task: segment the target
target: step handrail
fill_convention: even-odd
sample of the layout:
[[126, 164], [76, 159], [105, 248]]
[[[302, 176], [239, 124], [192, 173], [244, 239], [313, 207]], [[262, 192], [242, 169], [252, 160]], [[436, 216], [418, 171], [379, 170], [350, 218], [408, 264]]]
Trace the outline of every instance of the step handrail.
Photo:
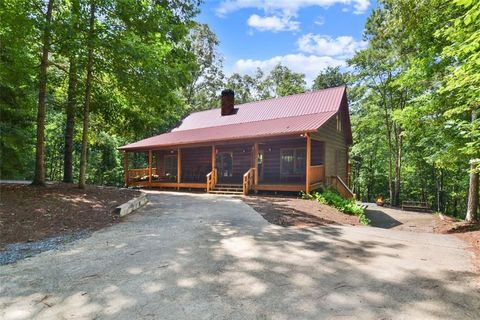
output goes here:
[[333, 176], [331, 177], [335, 182], [333, 184], [337, 190], [344, 198], [351, 199], [355, 199], [355, 195], [353, 192], [342, 179], [338, 176]]
[[215, 167], [211, 172], [206, 175], [206, 190], [208, 194], [215, 186], [217, 182], [217, 170]]
[[248, 195], [249, 191], [253, 188], [255, 176], [255, 168], [250, 168], [243, 176], [243, 193], [244, 195]]

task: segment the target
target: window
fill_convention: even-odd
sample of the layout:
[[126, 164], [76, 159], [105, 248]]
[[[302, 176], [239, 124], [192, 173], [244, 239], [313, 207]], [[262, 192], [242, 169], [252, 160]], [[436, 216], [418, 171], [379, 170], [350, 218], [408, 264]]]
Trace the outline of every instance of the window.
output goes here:
[[306, 171], [306, 148], [299, 148], [295, 149], [281, 149], [281, 162], [280, 167], [282, 175], [304, 175]]
[[176, 180], [177, 172], [177, 156], [175, 155], [165, 155], [164, 160], [165, 172], [165, 176], [170, 177], [175, 177]]
[[216, 164], [217, 168], [218, 176], [223, 177], [232, 177], [233, 175], [233, 153], [231, 152], [222, 152], [217, 154], [216, 159]]
[[338, 132], [341, 132], [342, 131], [341, 120], [339, 115], [337, 113], [336, 120], [336, 127]]
[[288, 175], [290, 175], [294, 173], [294, 149], [289, 149], [285, 150], [282, 150], [281, 157], [281, 174]]

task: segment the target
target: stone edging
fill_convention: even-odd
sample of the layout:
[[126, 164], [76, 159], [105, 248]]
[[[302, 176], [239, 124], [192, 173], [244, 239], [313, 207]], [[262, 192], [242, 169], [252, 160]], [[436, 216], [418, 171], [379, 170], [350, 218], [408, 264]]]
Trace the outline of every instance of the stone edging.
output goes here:
[[145, 193], [142, 193], [140, 196], [130, 200], [127, 202], [115, 208], [114, 211], [115, 214], [121, 217], [125, 216], [145, 205], [148, 201], [148, 199]]

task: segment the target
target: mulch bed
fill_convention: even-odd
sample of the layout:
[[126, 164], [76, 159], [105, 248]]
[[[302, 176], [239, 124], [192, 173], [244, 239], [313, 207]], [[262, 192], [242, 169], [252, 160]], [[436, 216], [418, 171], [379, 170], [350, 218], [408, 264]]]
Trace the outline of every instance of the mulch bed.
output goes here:
[[264, 217], [264, 219], [273, 224], [284, 226], [306, 227], [313, 226], [318, 226], [331, 224], [354, 225], [361, 225], [357, 217], [345, 214], [329, 206], [323, 205], [317, 201], [300, 199], [295, 197], [265, 196], [260, 197], [250, 196], [241, 199]]
[[0, 249], [9, 243], [33, 241], [56, 235], [67, 234], [84, 230], [96, 230], [115, 223], [120, 219], [113, 212], [114, 208], [139, 195], [139, 191], [106, 187], [89, 186], [83, 190], [72, 184], [56, 183], [41, 187], [35, 187], [27, 185], [11, 184], [0, 184]]
[[441, 215], [437, 220], [437, 227], [434, 231], [438, 233], [449, 234], [453, 234], [466, 242], [475, 255], [475, 263], [478, 271], [480, 274], [480, 222], [471, 223], [467, 223], [463, 221], [457, 221], [453, 218], [447, 216]]

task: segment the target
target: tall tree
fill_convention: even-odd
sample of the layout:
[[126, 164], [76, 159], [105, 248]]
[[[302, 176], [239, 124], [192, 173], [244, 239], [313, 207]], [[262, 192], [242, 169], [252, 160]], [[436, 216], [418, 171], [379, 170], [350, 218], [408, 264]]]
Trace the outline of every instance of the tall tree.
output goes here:
[[65, 142], [64, 153], [64, 166], [63, 181], [69, 183], [73, 183], [73, 143], [77, 98], [77, 63], [77, 57], [76, 38], [78, 37], [80, 16], [80, 0], [72, 0], [71, 9], [71, 21], [69, 37], [69, 44], [68, 49], [69, 61], [68, 84], [68, 93], [66, 107], [66, 122], [64, 138]]
[[85, 94], [83, 110], [83, 123], [82, 142], [80, 164], [79, 184], [79, 188], [86, 188], [87, 153], [88, 151], [88, 142], [89, 120], [93, 74], [93, 60], [95, 41], [95, 15], [96, 5], [95, 0], [90, 0], [89, 20], [89, 24], [87, 48], [88, 53], [87, 64], [87, 72], [85, 84]]
[[318, 90], [345, 85], [347, 84], [349, 80], [348, 73], [343, 73], [340, 71], [340, 67], [328, 67], [318, 74], [313, 83], [312, 88], [314, 90]]
[[[474, 221], [478, 210], [480, 158], [480, 120], [477, 115], [480, 105], [480, 2], [472, 0], [454, 0], [455, 5], [462, 8], [460, 16], [451, 19], [450, 24], [436, 33], [440, 36], [445, 36], [450, 43], [443, 48], [442, 54], [444, 58], [453, 58], [453, 63], [448, 68], [449, 73], [446, 77], [442, 90], [454, 96], [455, 106], [446, 114], [463, 129], [458, 133], [466, 138], [467, 144], [461, 149], [469, 157], [470, 166], [468, 200], [466, 216], [467, 221]], [[467, 112], [471, 115], [470, 120], [463, 118]]]
[[270, 73], [266, 78], [264, 88], [273, 97], [279, 97], [301, 93], [306, 92], [306, 86], [305, 75], [301, 73], [294, 72], [287, 67], [279, 64], [274, 67]]
[[218, 94], [223, 82], [224, 75], [222, 71], [223, 63], [217, 51], [217, 46], [219, 45], [219, 41], [217, 37], [206, 24], [199, 24], [194, 26], [190, 32], [189, 39], [191, 50], [195, 55], [197, 62], [197, 67], [191, 69], [192, 79], [186, 90], [186, 94], [187, 104], [194, 110], [200, 110], [213, 107], [218, 105]]
[[47, 3], [47, 8], [44, 21], [42, 45], [42, 52], [40, 62], [38, 94], [37, 117], [37, 135], [36, 150], [35, 173], [32, 185], [45, 185], [45, 122], [46, 106], [47, 84], [47, 77], [48, 63], [51, 41], [51, 29], [52, 15], [54, 3], [54, 0], [49, 0]]
[[34, 150], [35, 146], [35, 122], [38, 93], [38, 44], [38, 21], [36, 15], [32, 14], [33, 8], [31, 2], [21, 1], [1, 1], [0, 6], [0, 131], [0, 176], [4, 179], [32, 179], [35, 156]]

